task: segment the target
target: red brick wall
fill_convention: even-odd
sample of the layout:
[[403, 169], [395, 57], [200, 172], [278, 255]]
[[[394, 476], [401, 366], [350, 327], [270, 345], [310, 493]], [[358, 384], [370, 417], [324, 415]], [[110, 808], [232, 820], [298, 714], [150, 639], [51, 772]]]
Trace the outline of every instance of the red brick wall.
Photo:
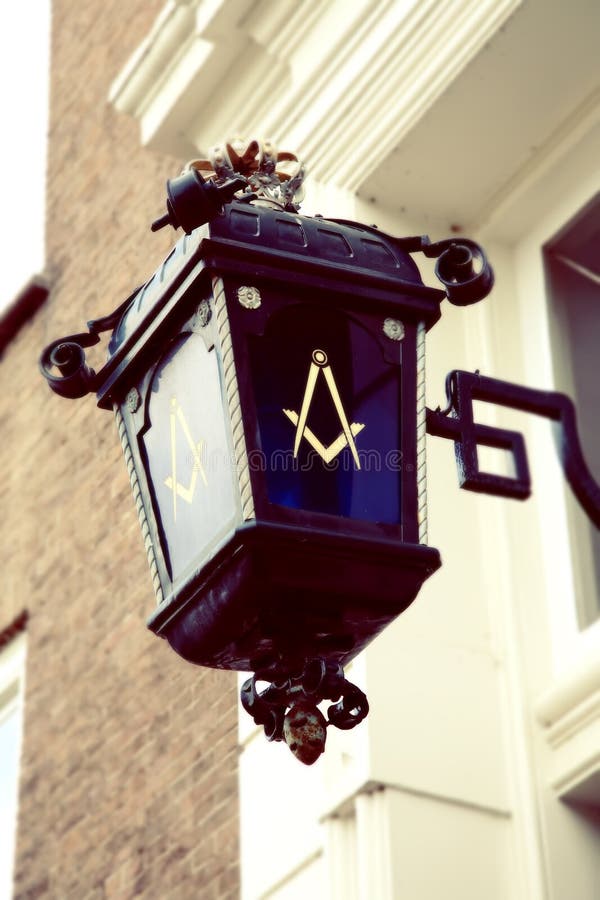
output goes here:
[[136, 123], [107, 106], [108, 87], [150, 27], [164, 0], [54, 0], [47, 222], [47, 260], [52, 289], [50, 300], [10, 343], [0, 364], [1, 392], [0, 493], [2, 501], [0, 567], [3, 574], [0, 631], [24, 609], [29, 609], [27, 679], [15, 895], [20, 900], [47, 897], [55, 900], [105, 898], [231, 898], [239, 896], [236, 725], [236, 685], [234, 675], [187, 665], [144, 627], [153, 605], [153, 593], [137, 519], [112, 415], [96, 408], [93, 398], [70, 402], [51, 394], [36, 369], [39, 352], [52, 338], [82, 330], [87, 319], [108, 313], [158, 265], [173, 235], [149, 233], [149, 224], [164, 208], [164, 180], [177, 173], [180, 162], [140, 149]]

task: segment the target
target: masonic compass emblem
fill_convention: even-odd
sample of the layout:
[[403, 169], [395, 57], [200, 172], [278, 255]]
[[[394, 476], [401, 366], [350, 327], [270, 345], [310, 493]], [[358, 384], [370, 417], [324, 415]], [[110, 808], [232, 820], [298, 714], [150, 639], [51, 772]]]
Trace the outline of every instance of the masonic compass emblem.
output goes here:
[[[301, 442], [303, 437], [326, 463], [330, 463], [347, 445], [350, 449], [357, 469], [361, 469], [355, 438], [363, 429], [366, 425], [358, 423], [349, 424], [327, 355], [322, 349], [316, 349], [313, 353], [300, 413], [287, 409], [282, 409], [284, 413], [296, 428], [294, 447], [294, 458], [297, 457]], [[307, 420], [317, 379], [321, 371], [324, 377], [342, 428], [340, 435], [326, 448], [307, 425]]]
[[[173, 517], [175, 522], [177, 517], [177, 500], [178, 496], [191, 505], [195, 493], [198, 476], [199, 474], [205, 486], [207, 485], [207, 480], [201, 457], [205, 441], [194, 442], [182, 409], [176, 398], [172, 397], [171, 401], [170, 422], [171, 462], [171, 475], [165, 479], [165, 484], [173, 493]], [[192, 473], [187, 488], [177, 480], [177, 422], [180, 425], [190, 450], [192, 459]]]

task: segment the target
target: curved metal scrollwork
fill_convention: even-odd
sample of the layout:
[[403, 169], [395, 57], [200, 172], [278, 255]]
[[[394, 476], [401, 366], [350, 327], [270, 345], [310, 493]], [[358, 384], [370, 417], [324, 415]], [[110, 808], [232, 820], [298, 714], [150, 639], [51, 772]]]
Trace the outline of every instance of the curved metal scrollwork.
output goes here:
[[[534, 389], [460, 370], [453, 370], [446, 378], [446, 389], [448, 404], [444, 411], [427, 410], [427, 430], [429, 434], [454, 440], [460, 486], [468, 490], [524, 500], [530, 495], [530, 478], [524, 439], [520, 433], [476, 423], [474, 419], [473, 400], [485, 401], [545, 417], [556, 423], [555, 438], [564, 474], [578, 501], [596, 527], [600, 529], [600, 486], [595, 480], [586, 463], [579, 438], [574, 404], [569, 397], [561, 393]], [[514, 478], [481, 472], [478, 465], [477, 450], [478, 445], [502, 448], [512, 453], [515, 472]]]
[[40, 369], [50, 387], [56, 394], [69, 399], [76, 399], [96, 390], [98, 377], [94, 370], [87, 365], [86, 360], [85, 349], [100, 343], [100, 333], [113, 329], [118, 323], [141, 288], [137, 288], [128, 298], [109, 315], [87, 322], [88, 332], [67, 336], [54, 341], [43, 350], [39, 362]]
[[[301, 673], [295, 676], [257, 673], [245, 682], [241, 689], [241, 702], [256, 724], [263, 726], [267, 739], [271, 741], [285, 741], [294, 755], [306, 764], [312, 764], [324, 750], [327, 726], [332, 725], [343, 730], [352, 729], [368, 715], [369, 707], [365, 694], [356, 686], [347, 681], [340, 665], [317, 658], [307, 661]], [[325, 700], [334, 701], [327, 711], [327, 720], [318, 708], [318, 704]], [[268, 686], [260, 692], [257, 685], [259, 681], [269, 682]]]
[[[473, 240], [461, 237], [432, 242], [427, 235], [414, 236], [398, 238], [387, 234], [386, 238], [394, 243], [404, 252], [411, 253], [422, 252], [426, 257], [437, 259], [435, 274], [444, 286], [448, 299], [453, 305], [462, 306], [471, 305], [485, 298], [490, 292], [494, 284], [494, 275], [493, 270], [482, 247]], [[328, 221], [357, 228], [357, 223], [347, 219], [331, 218]], [[359, 224], [360, 229], [382, 235], [377, 227]]]
[[437, 258], [435, 274], [444, 286], [449, 300], [453, 305], [464, 306], [478, 302], [489, 294], [494, 284], [494, 274], [484, 251], [475, 241], [465, 238], [444, 240], [433, 243], [424, 235], [421, 239], [420, 249], [428, 258]]
[[[92, 346], [99, 342], [99, 338], [96, 334], [82, 333], [65, 337], [53, 342], [45, 348], [40, 357], [40, 368], [49, 385], [53, 391], [61, 396], [71, 399], [79, 398], [94, 390], [95, 378], [95, 371], [87, 366], [84, 348]], [[56, 369], [61, 374], [56, 374]]]

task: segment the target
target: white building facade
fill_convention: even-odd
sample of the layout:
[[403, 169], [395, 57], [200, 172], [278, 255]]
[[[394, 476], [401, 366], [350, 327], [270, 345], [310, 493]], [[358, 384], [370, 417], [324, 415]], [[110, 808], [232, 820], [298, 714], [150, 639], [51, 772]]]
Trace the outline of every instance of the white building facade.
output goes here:
[[[396, 236], [429, 233], [433, 241], [461, 233], [483, 244], [496, 271], [496, 285], [489, 299], [469, 308], [448, 307], [427, 340], [427, 406], [443, 406], [445, 374], [455, 367], [573, 396], [578, 407], [584, 449], [595, 478], [600, 480], [600, 373], [594, 348], [600, 347], [600, 72], [598, 61], [600, 5], [592, 0], [334, 0], [169, 0], [150, 34], [113, 85], [110, 101], [139, 120], [142, 143], [186, 161], [228, 135], [269, 136], [305, 161], [310, 175], [302, 212], [372, 223]], [[326, 754], [313, 768], [303, 769], [281, 744], [269, 744], [242, 711], [240, 781], [243, 898], [290, 900], [308, 895], [325, 900], [438, 900], [595, 900], [600, 892], [600, 541], [570, 494], [554, 450], [551, 426], [544, 420], [479, 403], [477, 417], [525, 433], [534, 493], [525, 503], [462, 492], [458, 488], [452, 443], [428, 437], [429, 543], [441, 551], [444, 567], [426, 583], [415, 603], [352, 664], [350, 676], [370, 697], [370, 716], [354, 731], [329, 734]], [[501, 451], [480, 456], [481, 468], [502, 472]]]

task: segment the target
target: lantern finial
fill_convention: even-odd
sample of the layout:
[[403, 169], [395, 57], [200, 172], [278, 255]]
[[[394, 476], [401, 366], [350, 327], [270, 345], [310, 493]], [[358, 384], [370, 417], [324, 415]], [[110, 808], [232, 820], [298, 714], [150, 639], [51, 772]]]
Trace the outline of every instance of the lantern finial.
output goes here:
[[241, 176], [247, 180], [246, 193], [255, 195], [258, 204], [297, 212], [304, 195], [302, 186], [305, 174], [304, 166], [293, 153], [279, 150], [276, 144], [270, 139], [259, 140], [234, 137], [212, 147], [208, 153], [208, 159], [191, 160], [183, 170], [196, 169], [206, 179], [213, 179], [217, 185], [236, 176]]

